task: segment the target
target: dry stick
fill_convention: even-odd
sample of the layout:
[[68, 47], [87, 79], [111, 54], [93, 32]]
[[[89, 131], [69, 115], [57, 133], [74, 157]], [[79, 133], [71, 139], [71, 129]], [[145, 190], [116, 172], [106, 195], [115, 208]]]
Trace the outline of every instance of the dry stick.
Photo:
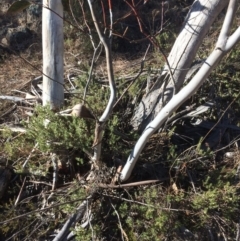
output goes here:
[[237, 224], [237, 228], [236, 237], [236, 241], [240, 241], [240, 220]]
[[109, 31], [110, 45], [111, 43], [112, 38], [113, 24], [113, 20], [112, 5], [112, 1], [110, 0], [108, 0], [109, 11], [110, 19], [110, 26]]
[[37, 142], [30, 153], [23, 165], [23, 167], [22, 165], [23, 171], [26, 167], [26, 166], [32, 155], [38, 146], [38, 142]]
[[114, 210], [116, 214], [118, 219], [119, 225], [121, 231], [121, 235], [122, 241], [124, 241], [123, 229], [122, 226], [120, 218], [118, 213], [113, 204], [111, 202], [111, 205]]
[[17, 105], [18, 104], [15, 104], [12, 106], [0, 116], [0, 118], [2, 118], [6, 115], [7, 115], [16, 109]]
[[100, 49], [98, 57], [96, 57], [98, 49], [101, 47], [101, 40], [100, 43], [96, 46], [95, 44], [92, 35], [92, 31], [89, 25], [88, 25], [85, 13], [83, 6], [83, 3], [79, 0], [79, 4], [80, 4], [83, 16], [84, 22], [88, 30], [88, 34], [93, 47], [94, 51], [93, 55], [89, 72], [88, 77], [88, 78], [84, 91], [83, 99], [83, 103], [85, 103], [86, 96], [89, 84], [92, 77], [93, 69], [94, 69], [94, 65], [99, 56], [101, 52], [101, 49]]
[[[11, 221], [25, 217], [35, 213], [41, 212], [54, 208], [67, 204], [69, 204], [80, 201], [85, 201], [86, 199], [81, 198], [74, 200], [65, 202], [63, 203], [56, 204], [49, 207], [44, 208], [40, 209], [38, 209], [25, 213], [21, 215], [19, 215], [10, 219], [5, 220], [0, 222], [1, 225], [11, 222]], [[87, 198], [90, 199], [91, 199], [93, 195], [91, 195], [91, 196]]]
[[90, 218], [90, 214], [89, 216], [90, 211], [88, 207], [88, 200], [86, 200], [86, 205], [87, 219], [88, 222], [91, 230], [92, 236], [92, 240], [94, 240], [94, 233]]
[[[183, 117], [183, 119], [185, 115], [191, 112], [194, 108], [196, 104], [192, 104], [194, 105], [189, 106], [185, 109], [181, 111], [180, 111], [174, 115], [173, 115], [169, 118], [168, 119], [165, 124], [165, 127], [163, 129], [165, 130], [166, 129], [168, 125], [172, 125], [173, 124], [180, 119]], [[172, 123], [173, 121], [174, 123]]]
[[[34, 228], [31, 232], [32, 233], [28, 234], [27, 238], [24, 240], [31, 240], [30, 237], [35, 234], [39, 232], [41, 226], [45, 225], [45, 222], [39, 222], [41, 223], [38, 222]], [[40, 221], [38, 219], [36, 221]], [[33, 241], [33, 238], [32, 239]]]
[[70, 4], [70, 2], [71, 0], [69, 2], [69, 6], [71, 13], [72, 16], [78, 28], [82, 30], [83, 32], [84, 30], [82, 28], [79, 24], [76, 18], [75, 17], [75, 16], [72, 9], [72, 4]]
[[31, 227], [36, 220], [35, 220], [29, 224], [24, 226], [23, 228], [12, 235], [12, 236], [5, 240], [6, 241], [17, 240], [13, 238], [19, 234], [20, 233], [24, 231], [22, 230], [28, 229], [26, 228]]
[[[167, 211], [182, 212], [186, 213], [188, 211], [189, 214], [190, 212], [190, 210], [183, 209], [179, 209], [165, 208], [159, 206], [147, 204], [145, 203], [133, 200], [130, 200], [122, 197], [105, 194], [102, 194], [102, 196], [109, 197], [117, 199], [131, 203], [137, 204], [148, 207], [151, 207], [155, 209], [165, 210]], [[160, 203], [159, 205], [161, 205]]]
[[67, 74], [67, 78], [70, 84], [74, 90], [76, 89], [72, 82], [70, 78], [70, 74]]
[[[106, 55], [107, 68], [108, 74], [109, 84], [111, 92], [110, 98], [107, 106], [105, 110], [100, 119], [100, 123], [96, 123], [95, 138], [95, 140], [99, 143], [94, 148], [94, 152], [93, 161], [98, 162], [100, 158], [101, 150], [101, 142], [103, 134], [103, 130], [105, 122], [107, 121], [110, 115], [113, 108], [114, 103], [116, 96], [115, 83], [114, 81], [113, 70], [110, 47], [110, 43], [106, 40], [101, 31], [96, 18], [95, 16], [94, 9], [93, 11], [91, 0], [88, 0], [88, 2], [93, 21], [94, 21], [95, 27], [97, 31], [99, 37], [101, 41], [104, 46]], [[71, 226], [67, 223], [63, 226], [65, 226], [65, 230], [61, 231], [61, 233], [66, 233], [69, 229]], [[53, 239], [56, 240], [60, 240], [58, 239]], [[59, 237], [63, 237], [63, 234], [62, 236]]]
[[224, 241], [227, 241], [228, 239], [227, 240], [226, 236], [224, 232], [225, 230], [224, 229], [219, 222], [215, 216], [213, 216], [213, 218], [216, 222], [217, 223], [220, 230], [220, 232], [222, 235], [224, 239]]
[[16, 199], [14, 206], [16, 207], [21, 196], [23, 189], [25, 185], [26, 179], [26, 177], [25, 177], [21, 188], [17, 198]]
[[55, 238], [54, 237], [53, 241], [60, 241], [65, 240], [65, 239], [68, 234], [70, 228], [78, 221], [82, 218], [84, 214], [87, 207], [88, 201], [88, 200], [92, 198], [92, 195], [90, 195], [90, 196], [86, 198], [78, 208], [76, 212], [77, 213], [72, 214], [68, 220], [67, 220], [62, 228]]
[[[137, 74], [130, 76], [131, 75], [122, 76], [121, 78], [117, 78], [117, 80], [121, 79], [125, 79], [126, 80], [125, 82], [118, 85], [120, 87], [121, 87], [131, 82], [136, 80], [136, 77], [139, 77], [138, 74]], [[145, 71], [146, 73], [146, 71], [143, 70], [141, 74], [139, 75], [146, 75]], [[138, 65], [138, 63], [135, 64]], [[141, 63], [140, 61], [139, 63]]]
[[189, 171], [187, 169], [187, 173], [190, 179], [191, 184], [196, 195], [196, 192], [197, 194], [196, 190], [192, 177]]
[[[221, 148], [214, 151], [213, 150], [213, 154], [215, 154], [220, 151], [227, 149], [225, 148], [230, 148], [231, 146], [232, 145], [240, 140], [240, 138], [236, 138], [238, 139], [235, 139], [225, 146]], [[201, 160], [205, 158], [205, 156], [201, 157], [197, 157], [188, 161], [188, 163], [190, 163], [197, 160]], [[198, 145], [194, 145], [194, 146], [189, 148], [179, 155], [185, 154], [183, 153], [187, 152], [190, 149], [197, 146]], [[170, 169], [170, 171], [173, 167], [175, 163], [175, 162], [179, 160], [178, 157], [177, 157], [173, 163]]]
[[90, 68], [88, 78], [84, 91], [83, 100], [84, 105], [85, 103], [85, 101], [88, 88], [89, 84], [91, 80], [94, 67], [96, 60], [96, 56], [97, 52], [101, 45], [101, 41], [96, 48], [93, 46], [94, 47], [94, 51], [92, 59]]
[[97, 185], [98, 187], [108, 189], [108, 188], [111, 189], [117, 189], [121, 188], [134, 187], [143, 185], [154, 184], [168, 180], [170, 179], [168, 178], [161, 178], [163, 179], [151, 180], [140, 181], [138, 182], [128, 183], [116, 185], [108, 184], [103, 184], [101, 183]]
[[[226, 112], [235, 101], [239, 98], [240, 94], [240, 92], [234, 99], [227, 107], [216, 123], [214, 125], [203, 138], [199, 144], [194, 146], [196, 146], [196, 147], [200, 145], [201, 143], [202, 145], [202, 143], [211, 132], [218, 124], [221, 120], [225, 114]], [[231, 144], [231, 143], [227, 145], [226, 146], [215, 151], [212, 153], [216, 153], [219, 152], [219, 151], [224, 149], [230, 146]], [[198, 158], [199, 157], [195, 158], [189, 161], [190, 162], [200, 159], [202, 158]], [[184, 151], [184, 152], [188, 151], [188, 149]], [[234, 141], [235, 143], [238, 139], [235, 141]], [[183, 154], [182, 152], [181, 154]], [[203, 158], [205, 157], [201, 157]], [[176, 159], [177, 161], [177, 158]]]
[[36, 184], [41, 184], [52, 187], [53, 185], [49, 183], [42, 181], [37, 181], [29, 180], [28, 182]]
[[135, 81], [141, 74], [143, 72], [145, 60], [146, 58], [146, 56], [150, 47], [150, 44], [149, 44], [146, 51], [144, 56], [141, 62], [141, 65], [140, 70], [136, 77], [132, 80], [131, 81], [131, 82], [128, 86], [123, 92], [119, 98], [114, 105], [113, 109], [115, 107], [122, 98], [132, 85]]
[[53, 166], [53, 178], [52, 191], [56, 190], [55, 189], [58, 177], [58, 170], [57, 159], [57, 155], [55, 153], [51, 153], [51, 158]]
[[[129, 11], [122, 17], [117, 19], [114, 23], [114, 25], [120, 21], [121, 21], [132, 15], [132, 12], [134, 11], [131, 10]], [[134, 6], [139, 6], [137, 5], [141, 4], [141, 0], [140, 1]]]
[[139, 27], [141, 32], [144, 33], [141, 22], [141, 20], [138, 13], [137, 12], [136, 7], [133, 0], [132, 1], [132, 6], [128, 1], [124, 0], [124, 1], [132, 10], [136, 18], [139, 25]]
[[[167, 57], [164, 52], [159, 45], [159, 49], [163, 56], [166, 62], [169, 73], [172, 81], [174, 85], [173, 95], [171, 96], [175, 95], [176, 91], [176, 86], [175, 82], [176, 83], [174, 78], [173, 75], [169, 62], [167, 58]], [[166, 86], [166, 84], [163, 90], [163, 94], [165, 92]], [[164, 98], [162, 98], [162, 102], [164, 105]], [[165, 96], [163, 95], [162, 95], [163, 97]], [[167, 84], [167, 81], [166, 82]]]
[[101, 0], [102, 13], [103, 17], [102, 15], [103, 19], [103, 21], [105, 29], [107, 29], [106, 18], [105, 10], [103, 1]]
[[83, 16], [84, 23], [86, 26], [88, 30], [88, 34], [90, 38], [90, 40], [92, 44], [92, 45], [94, 48], [94, 49], [96, 48], [95, 44], [93, 40], [92, 33], [91, 29], [87, 22], [86, 16], [83, 5], [83, 4], [84, 3], [79, 0], [79, 3], [81, 7], [81, 9]]
[[[75, 222], [81, 218], [76, 218], [76, 215], [78, 214], [72, 214], [71, 218], [64, 224], [64, 226], [58, 234], [53, 241], [59, 241], [63, 239], [66, 235], [69, 229], [72, 225], [72, 224], [77, 223]], [[119, 188], [126, 187], [144, 185], [149, 184], [156, 183], [163, 180], [163, 179], [161, 180], [151, 180], [139, 182], [126, 184], [118, 185], [120, 186], [108, 185], [102, 184], [102, 186], [100, 185], [98, 185], [98, 187], [107, 188]], [[91, 221], [89, 217], [88, 210], [88, 201], [91, 201], [91, 199], [93, 195], [92, 195], [86, 199], [80, 206], [78, 209], [78, 210], [85, 205], [88, 217], [88, 222], [92, 231], [92, 238], [93, 236], [93, 230], [91, 225]], [[82, 211], [81, 214], [82, 216]], [[122, 231], [122, 228], [121, 229]]]

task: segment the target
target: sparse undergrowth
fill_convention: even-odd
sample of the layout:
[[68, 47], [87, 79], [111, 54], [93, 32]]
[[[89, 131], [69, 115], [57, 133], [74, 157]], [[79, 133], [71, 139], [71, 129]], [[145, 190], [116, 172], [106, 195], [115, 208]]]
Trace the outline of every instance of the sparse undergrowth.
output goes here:
[[[239, 175], [238, 171], [240, 156], [238, 148], [239, 122], [239, 67], [240, 51], [236, 48], [216, 70], [194, 98], [187, 103], [199, 105], [207, 101], [218, 103], [207, 114], [191, 119], [181, 119], [163, 133], [156, 133], [150, 140], [140, 158], [130, 182], [154, 179], [161, 179], [161, 183], [144, 186], [115, 189], [99, 187], [99, 184], [109, 184], [120, 162], [125, 160], [136, 139], [137, 134], [133, 132], [129, 124], [134, 105], [134, 96], [140, 97], [145, 94], [145, 75], [136, 80], [114, 109], [113, 115], [109, 121], [104, 134], [102, 157], [103, 166], [98, 172], [98, 177], [91, 184], [86, 179], [90, 169], [90, 157], [94, 135], [95, 121], [57, 115], [46, 107], [36, 107], [32, 117], [26, 118], [15, 112], [20, 116], [18, 124], [25, 125], [26, 133], [14, 133], [9, 130], [0, 131], [0, 151], [1, 155], [0, 164], [8, 165], [13, 174], [5, 195], [0, 203], [0, 222], [11, 220], [0, 226], [0, 239], [9, 240], [52, 240], [52, 234], [57, 232], [69, 217], [89, 195], [94, 194], [88, 205], [88, 212], [73, 230], [76, 240], [186, 240], [235, 240], [239, 229]], [[107, 102], [109, 94], [108, 88], [98, 81], [105, 73], [97, 70], [90, 84], [86, 99], [88, 105], [97, 117], [101, 115]], [[230, 127], [217, 139], [217, 143], [211, 150], [208, 137], [216, 130], [224, 131], [215, 127], [211, 130], [193, 125], [198, 118], [216, 123], [225, 113]], [[77, 76], [75, 81], [76, 93], [66, 100], [66, 108], [82, 101], [82, 94], [84, 90], [89, 68], [84, 60], [79, 66], [86, 72]], [[127, 87], [128, 83], [120, 72], [118, 81], [119, 97]], [[167, 31], [157, 38], [169, 49], [167, 42], [175, 35]], [[66, 38], [67, 49], [72, 52], [72, 46], [76, 39]], [[58, 178], [54, 191], [53, 186], [56, 165], [58, 169]], [[153, 73], [152, 67], [157, 67], [154, 63], [147, 64], [148, 73]], [[163, 61], [158, 53], [152, 53], [158, 63]], [[234, 156], [228, 159], [224, 154], [228, 151], [234, 151]], [[89, 225], [83, 229], [82, 224], [90, 220]], [[87, 43], [82, 51], [90, 51]], [[206, 49], [211, 49], [211, 43], [206, 43]], [[75, 31], [66, 29], [75, 37]], [[118, 48], [119, 40], [113, 48]], [[7, 116], [11, 121], [14, 116]], [[22, 167], [27, 159], [27, 166]], [[53, 153], [57, 155], [53, 161]], [[234, 100], [233, 104], [229, 105]]]

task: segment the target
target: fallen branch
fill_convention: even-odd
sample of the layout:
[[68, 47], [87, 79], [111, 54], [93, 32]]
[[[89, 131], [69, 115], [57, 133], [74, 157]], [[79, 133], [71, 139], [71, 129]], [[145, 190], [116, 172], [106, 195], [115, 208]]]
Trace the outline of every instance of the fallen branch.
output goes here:
[[83, 217], [87, 207], [89, 201], [90, 202], [92, 198], [92, 194], [91, 196], [87, 197], [87, 199], [83, 201], [81, 205], [78, 208], [75, 213], [71, 215], [55, 238], [54, 237], [53, 241], [63, 241], [68, 236], [70, 232], [70, 228], [74, 227], [77, 222]]

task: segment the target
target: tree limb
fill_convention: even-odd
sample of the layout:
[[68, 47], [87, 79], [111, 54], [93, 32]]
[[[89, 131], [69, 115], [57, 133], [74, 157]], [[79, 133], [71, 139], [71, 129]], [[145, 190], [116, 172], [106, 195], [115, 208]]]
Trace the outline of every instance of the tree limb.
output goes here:
[[[223, 57], [225, 55], [232, 49], [230, 48], [226, 48], [225, 46], [228, 46], [228, 41], [231, 41], [230, 46], [234, 47], [238, 43], [240, 39], [240, 32], [238, 28], [227, 41], [224, 47], [223, 49], [215, 48], [213, 51], [203, 64], [201, 68], [188, 84], [180, 91], [175, 95], [172, 98], [162, 109], [158, 114], [153, 121], [148, 124], [143, 133], [138, 140], [129, 157], [120, 175], [120, 180], [125, 181], [129, 178], [141, 152], [145, 146], [148, 140], [151, 136], [155, 132], [160, 128], [171, 114], [175, 111], [189, 98], [195, 93], [204, 82], [209, 75]], [[226, 18], [228, 18], [229, 14], [226, 14]], [[229, 15], [233, 18], [235, 15]], [[220, 34], [219, 38], [222, 37]], [[229, 21], [228, 19], [224, 21]], [[233, 41], [232, 36], [234, 36]]]

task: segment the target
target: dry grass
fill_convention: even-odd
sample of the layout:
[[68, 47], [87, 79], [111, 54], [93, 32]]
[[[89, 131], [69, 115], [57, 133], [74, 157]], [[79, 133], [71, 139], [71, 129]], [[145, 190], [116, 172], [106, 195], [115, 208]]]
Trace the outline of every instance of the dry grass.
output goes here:
[[26, 51], [26, 53], [18, 55], [11, 55], [7, 56], [7, 58], [0, 63], [1, 70], [0, 83], [1, 87], [2, 87], [0, 91], [1, 94], [12, 94], [13, 89], [21, 90], [25, 85], [27, 83], [32, 79], [37, 76], [41, 75], [42, 62], [41, 57], [41, 52], [40, 55], [38, 51], [38, 53], [33, 51], [32, 52], [30, 48]]

